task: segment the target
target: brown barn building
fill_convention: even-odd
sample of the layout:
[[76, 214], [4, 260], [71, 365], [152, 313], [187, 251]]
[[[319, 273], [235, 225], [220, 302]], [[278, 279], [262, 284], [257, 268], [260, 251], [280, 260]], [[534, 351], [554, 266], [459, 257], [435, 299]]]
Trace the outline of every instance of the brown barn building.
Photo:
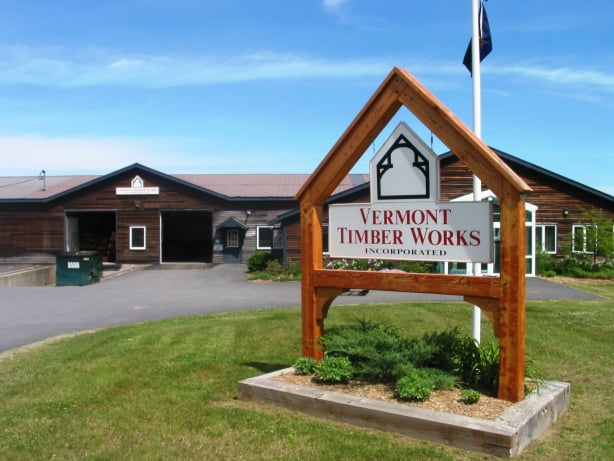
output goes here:
[[[103, 176], [0, 177], [0, 263], [53, 263], [58, 253], [91, 250], [98, 251], [106, 261], [122, 263], [166, 263], [173, 262], [244, 263], [257, 251], [275, 252], [286, 261], [300, 260], [299, 212], [294, 196], [309, 176], [305, 174], [201, 174], [169, 175], [139, 164], [135, 164]], [[570, 247], [573, 234], [583, 229], [586, 210], [599, 210], [610, 219], [614, 219], [614, 197], [494, 149], [497, 154], [535, 190], [527, 199], [527, 275], [535, 275], [535, 256], [538, 249], [560, 256]], [[467, 200], [472, 191], [472, 174], [452, 153], [440, 155], [441, 200]], [[369, 175], [353, 174], [348, 176], [331, 197], [330, 202], [369, 202]], [[495, 262], [482, 270], [488, 273], [497, 273], [497, 199], [485, 189], [484, 199], [494, 201]], [[447, 263], [441, 269], [448, 273], [465, 271], [461, 264]]]

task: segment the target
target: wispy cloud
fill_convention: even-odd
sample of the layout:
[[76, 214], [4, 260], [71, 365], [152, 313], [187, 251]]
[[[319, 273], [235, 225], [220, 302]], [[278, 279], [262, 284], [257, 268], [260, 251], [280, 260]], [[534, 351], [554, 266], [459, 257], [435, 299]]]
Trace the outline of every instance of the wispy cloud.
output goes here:
[[[20, 84], [55, 87], [129, 86], [143, 88], [166, 88], [187, 85], [213, 85], [259, 81], [319, 79], [352, 79], [370, 77], [380, 78], [388, 73], [393, 66], [398, 64], [398, 59], [391, 57], [368, 57], [360, 59], [330, 59], [290, 53], [277, 53], [269, 51], [233, 56], [219, 56], [211, 55], [194, 57], [155, 55], [134, 55], [124, 56], [101, 52], [85, 53], [78, 58], [58, 57], [58, 52], [54, 50], [5, 49], [0, 49], [0, 85]], [[515, 65], [485, 66], [482, 72], [515, 78], [526, 83], [535, 83], [564, 88], [576, 88], [590, 94], [614, 93], [614, 75], [600, 70], [550, 66], [520, 63]], [[457, 64], [428, 61], [413, 57], [410, 71], [417, 75], [452, 81], [465, 71]]]
[[39, 55], [27, 50], [7, 52], [0, 50], [0, 84], [23, 84], [62, 87], [78, 87], [116, 85], [160, 88], [187, 85], [204, 85], [265, 80], [284, 80], [316, 78], [346, 78], [382, 75], [391, 68], [391, 64], [379, 58], [335, 61], [287, 53], [262, 52], [229, 57], [209, 56], [191, 58], [159, 55], [113, 56], [76, 59]]
[[577, 69], [573, 69], [568, 67], [550, 68], [542, 67], [531, 65], [515, 65], [511, 66], [490, 67], [485, 69], [488, 73], [520, 77], [561, 86], [577, 86], [581, 87], [590, 86], [593, 91], [601, 91], [609, 93], [614, 93], [614, 75], [599, 71]]
[[340, 8], [343, 4], [347, 3], [348, 0], [323, 0], [322, 2], [325, 9], [330, 12], [338, 12]]

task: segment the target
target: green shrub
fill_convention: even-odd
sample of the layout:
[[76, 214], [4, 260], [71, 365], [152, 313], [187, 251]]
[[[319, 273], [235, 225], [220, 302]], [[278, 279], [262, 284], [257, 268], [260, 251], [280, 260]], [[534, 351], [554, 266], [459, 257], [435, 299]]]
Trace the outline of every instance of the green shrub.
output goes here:
[[405, 368], [438, 368], [449, 372], [454, 370], [457, 366], [452, 351], [456, 350], [461, 339], [457, 329], [438, 333], [425, 334], [422, 338], [405, 338], [393, 329], [364, 319], [358, 321], [358, 325], [347, 325], [329, 329], [321, 340], [322, 346], [327, 356], [347, 356], [353, 364], [356, 378], [368, 381], [392, 382], [403, 376]]
[[408, 371], [408, 373], [397, 381], [395, 388], [395, 393], [399, 399], [411, 401], [424, 401], [428, 400], [433, 390], [442, 389], [454, 389], [458, 384], [458, 378], [448, 373], [438, 369], [430, 368], [415, 368]]
[[285, 271], [283, 266], [278, 259], [271, 259], [266, 262], [266, 264], [264, 272], [269, 275], [274, 276], [278, 276], [282, 275]]
[[[536, 255], [536, 274], [544, 276], [552, 276], [556, 275], [556, 269], [557, 263], [551, 254], [545, 252], [539, 249]], [[548, 274], [554, 274], [552, 275], [546, 275]]]
[[403, 261], [396, 264], [395, 268], [406, 272], [413, 273], [429, 273], [434, 271], [434, 267], [432, 263], [428, 263], [415, 261]]
[[474, 386], [477, 382], [478, 378], [477, 364], [478, 364], [480, 352], [479, 349], [479, 345], [476, 340], [470, 337], [464, 337], [453, 352], [457, 364], [456, 373], [464, 383], [470, 386]]
[[329, 329], [320, 340], [327, 357], [340, 356], [348, 357], [354, 366], [355, 376], [360, 379], [369, 380], [391, 381], [393, 377], [392, 372], [397, 364], [410, 362], [407, 350], [406, 341], [392, 329], [366, 320], [359, 320], [358, 325], [341, 326]]
[[314, 374], [317, 366], [317, 361], [312, 358], [308, 357], [301, 357], [296, 360], [293, 366], [296, 375], [309, 375]]
[[430, 352], [430, 356], [422, 366], [432, 368], [437, 368], [449, 372], [455, 371], [456, 365], [456, 361], [454, 355], [454, 351], [458, 348], [462, 341], [458, 327], [447, 331], [428, 333], [423, 334], [422, 341]]
[[481, 396], [481, 395], [478, 391], [471, 389], [465, 389], [461, 391], [461, 396], [463, 403], [470, 405], [470, 404], [474, 404], [478, 402]]
[[346, 357], [327, 357], [318, 363], [314, 370], [316, 375], [319, 380], [325, 383], [345, 383], [353, 376], [353, 368], [350, 360]]
[[296, 264], [292, 264], [287, 267], [287, 273], [294, 278], [299, 279], [301, 275], [301, 266]]
[[460, 343], [455, 352], [455, 359], [457, 362], [457, 367], [456, 372], [463, 382], [469, 386], [483, 389], [492, 393], [496, 393], [498, 389], [499, 369], [500, 358], [498, 345], [494, 342], [483, 345], [478, 344], [476, 340], [470, 337], [466, 337]]
[[247, 266], [249, 272], [264, 271], [267, 265], [267, 263], [275, 258], [271, 253], [265, 252], [256, 252], [248, 259]]
[[480, 387], [493, 393], [497, 393], [499, 381], [499, 369], [500, 359], [498, 343], [492, 342], [480, 346], [480, 352], [478, 368], [479, 372], [479, 378], [478, 383]]
[[395, 387], [395, 392], [398, 398], [402, 400], [413, 401], [427, 401], [435, 387], [431, 378], [427, 372], [423, 369], [413, 369], [409, 374], [399, 379]]
[[458, 377], [451, 374], [442, 370], [435, 368], [423, 368], [422, 370], [426, 376], [430, 379], [433, 384], [435, 390], [443, 389], [450, 390], [455, 388], [459, 386], [459, 381]]

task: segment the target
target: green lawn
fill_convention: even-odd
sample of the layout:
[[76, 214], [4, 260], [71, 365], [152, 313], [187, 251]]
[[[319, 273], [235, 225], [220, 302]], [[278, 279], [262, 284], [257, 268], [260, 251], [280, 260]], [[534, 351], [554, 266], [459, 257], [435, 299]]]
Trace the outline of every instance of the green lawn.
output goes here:
[[[96, 459], [129, 460], [211, 459], [278, 460], [452, 460], [487, 459], [491, 457], [388, 434], [315, 419], [291, 411], [236, 401], [236, 384], [239, 380], [291, 365], [300, 353], [300, 313], [298, 307], [186, 318], [113, 328], [50, 343], [0, 362], [0, 458], [4, 460]], [[572, 387], [571, 410], [543, 437], [516, 459], [528, 460], [614, 460], [614, 407], [612, 396], [614, 353], [614, 283], [581, 287], [604, 296], [600, 301], [532, 302], [527, 305], [527, 351], [547, 379], [570, 382]], [[411, 335], [458, 326], [469, 335], [471, 319], [471, 306], [459, 303], [415, 303], [383, 305], [332, 307], [326, 325], [346, 323], [357, 317], [395, 325]], [[492, 339], [491, 327], [485, 319], [482, 328], [484, 342]]]

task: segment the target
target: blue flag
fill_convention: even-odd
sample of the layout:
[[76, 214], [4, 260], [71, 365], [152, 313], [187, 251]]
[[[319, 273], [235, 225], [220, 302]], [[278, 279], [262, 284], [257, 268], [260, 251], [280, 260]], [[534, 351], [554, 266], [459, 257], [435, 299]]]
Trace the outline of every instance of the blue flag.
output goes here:
[[[492, 40], [487, 15], [483, 3], [480, 4], [478, 23], [479, 23], [479, 49], [480, 63], [492, 50]], [[472, 54], [471, 50], [472, 46], [472, 41], [470, 41], [464, 57], [463, 63], [471, 73], [472, 71]]]

